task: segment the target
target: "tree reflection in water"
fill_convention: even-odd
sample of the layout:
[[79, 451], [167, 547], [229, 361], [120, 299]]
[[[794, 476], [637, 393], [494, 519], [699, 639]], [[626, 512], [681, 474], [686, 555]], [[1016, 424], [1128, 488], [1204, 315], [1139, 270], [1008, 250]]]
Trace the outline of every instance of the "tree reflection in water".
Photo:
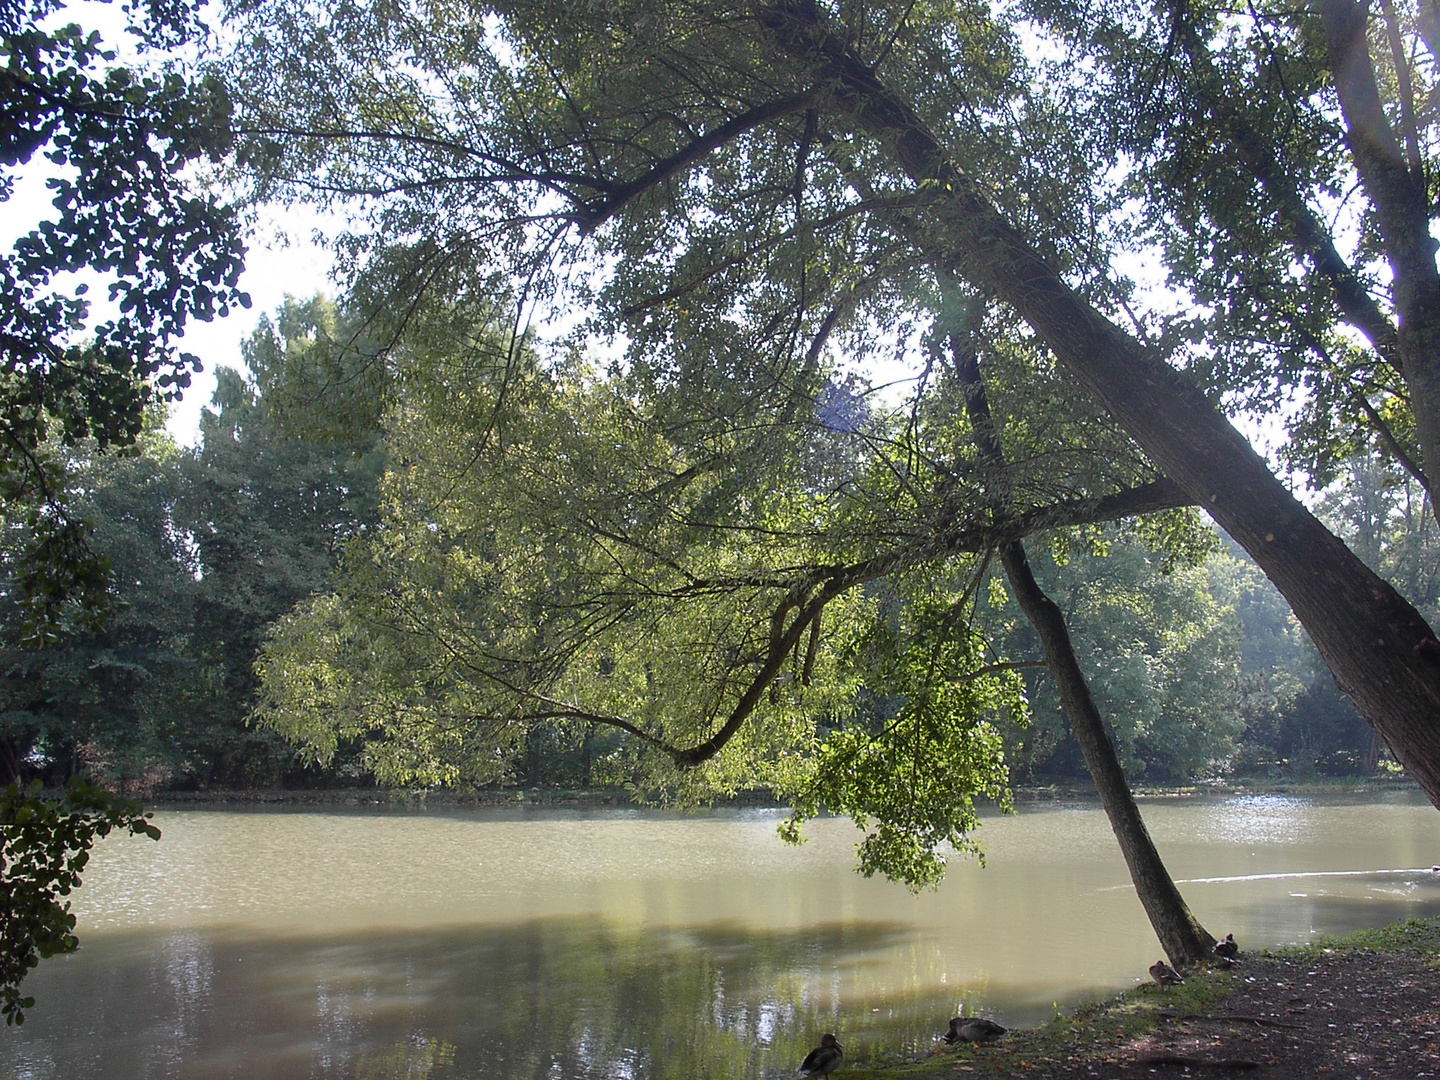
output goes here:
[[[730, 924], [651, 932], [581, 919], [545, 919], [519, 925], [297, 939], [223, 933], [134, 934], [95, 940], [80, 954], [35, 975], [54, 1007], [35, 1011], [13, 1075], [43, 1080], [84, 1074], [98, 1078], [209, 1075], [421, 1080], [466, 1077], [578, 1080], [733, 1080], [790, 1074], [823, 1029], [843, 1031], [855, 1061], [930, 1045], [939, 1018], [953, 1011], [954, 993], [840, 1003], [841, 971], [914, 935], [912, 926], [886, 923], [831, 924], [800, 931], [755, 932]], [[204, 972], [204, 979], [176, 979], [175, 971]]]

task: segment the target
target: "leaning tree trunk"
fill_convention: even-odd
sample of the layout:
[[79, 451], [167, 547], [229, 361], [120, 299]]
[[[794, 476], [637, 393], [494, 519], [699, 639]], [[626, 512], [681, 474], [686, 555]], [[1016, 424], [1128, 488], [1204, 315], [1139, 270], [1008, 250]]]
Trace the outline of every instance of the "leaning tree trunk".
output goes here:
[[1037, 584], [1020, 541], [1012, 542], [1002, 550], [1002, 561], [1017, 600], [1044, 646], [1047, 666], [1057, 686], [1061, 703], [1096, 786], [1142, 905], [1171, 964], [1180, 968], [1210, 957], [1215, 940], [1196, 920], [1167, 870], [1147, 830], [1127, 782], [1115, 748], [1076, 657], [1062, 612]]
[[[1059, 691], [1061, 703], [1096, 787], [1139, 898], [1167, 957], [1173, 965], [1180, 968], [1209, 957], [1216, 940], [1197, 922], [1169, 874], [1147, 830], [1126, 779], [1114, 745], [1082, 672], [1061, 609], [1042, 591], [1031, 570], [1022, 542], [1017, 539], [1001, 548], [1002, 563], [1021, 608], [1041, 640], [1048, 669]], [[948, 333], [955, 375], [964, 391], [964, 405], [975, 441], [978, 465], [998, 479], [1004, 476], [1005, 458], [1001, 439], [990, 409], [980, 368], [973, 313]], [[1005, 515], [1003, 490], [992, 493], [997, 515]], [[969, 306], [951, 299], [947, 306], [960, 313]]]
[[914, 183], [926, 206], [919, 218], [924, 254], [1005, 301], [1027, 321], [1088, 394], [1251, 555], [1285, 597], [1341, 686], [1435, 805], [1440, 805], [1440, 645], [1421, 615], [1336, 538], [1283, 486], [1244, 438], [1186, 377], [1139, 341], [1120, 330], [1067, 285], [1056, 270], [949, 157], [917, 113], [885, 86], [839, 35], [831, 35], [814, 0], [785, 0], [759, 8], [757, 18], [779, 47], [806, 64], [814, 85], [822, 87], [830, 106], [877, 140]]

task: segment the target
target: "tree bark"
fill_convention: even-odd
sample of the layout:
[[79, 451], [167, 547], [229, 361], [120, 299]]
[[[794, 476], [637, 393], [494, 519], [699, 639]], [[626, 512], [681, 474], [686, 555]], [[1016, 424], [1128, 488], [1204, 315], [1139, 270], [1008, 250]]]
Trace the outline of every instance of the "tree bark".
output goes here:
[[1014, 541], [1002, 550], [1002, 562], [1018, 602], [1045, 647], [1048, 669], [1054, 679], [1071, 728], [1094, 781], [1142, 905], [1171, 964], [1179, 969], [1210, 957], [1216, 940], [1195, 918], [1167, 870], [1147, 830], [1126, 779], [1116, 751], [1078, 661], [1060, 608], [1041, 590], [1032, 573], [1021, 541]]
[[1162, 471], [1182, 486], [1256, 561], [1284, 595], [1346, 693], [1436, 805], [1440, 807], [1440, 648], [1429, 625], [1391, 586], [1372, 572], [1308, 511], [1270, 471], [1246, 440], [1184, 375], [1122, 331], [1067, 286], [1058, 273], [948, 157], [919, 116], [887, 88], [838, 36], [831, 37], [813, 0], [788, 0], [759, 10], [758, 19], [780, 48], [804, 62], [829, 95], [830, 106], [877, 140], [931, 202], [928, 255], [1011, 305], [1032, 327], [1086, 392], [1120, 424]]

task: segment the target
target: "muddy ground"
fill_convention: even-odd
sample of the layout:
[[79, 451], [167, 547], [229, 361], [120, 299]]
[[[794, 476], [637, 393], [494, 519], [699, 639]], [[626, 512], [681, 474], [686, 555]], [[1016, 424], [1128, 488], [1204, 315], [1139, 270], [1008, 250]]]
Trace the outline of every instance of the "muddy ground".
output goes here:
[[1150, 984], [1037, 1029], [1014, 1032], [995, 1045], [940, 1050], [924, 1059], [882, 1070], [850, 1069], [851, 1080], [862, 1076], [971, 1078], [1018, 1077], [1070, 1080], [1245, 1076], [1276, 1080], [1419, 1080], [1440, 1077], [1440, 920], [1417, 920], [1301, 949], [1245, 958], [1234, 969], [1193, 972], [1183, 987], [1163, 989]]

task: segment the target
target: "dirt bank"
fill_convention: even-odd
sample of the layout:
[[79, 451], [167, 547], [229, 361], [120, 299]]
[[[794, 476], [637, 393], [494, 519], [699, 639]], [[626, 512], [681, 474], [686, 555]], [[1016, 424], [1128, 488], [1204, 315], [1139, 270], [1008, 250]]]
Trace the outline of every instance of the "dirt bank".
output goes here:
[[1271, 1080], [1421, 1080], [1440, 1077], [1440, 919], [1412, 921], [1298, 949], [1245, 957], [1236, 968], [1192, 973], [1184, 986], [1163, 990], [1150, 984], [1035, 1030], [1015, 1032], [992, 1046], [942, 1050], [918, 1061], [877, 1070], [847, 1069], [846, 1079], [916, 1077], [974, 1078], [1009, 1077], [1099, 1080], [1116, 1078], [1253, 1076]]

